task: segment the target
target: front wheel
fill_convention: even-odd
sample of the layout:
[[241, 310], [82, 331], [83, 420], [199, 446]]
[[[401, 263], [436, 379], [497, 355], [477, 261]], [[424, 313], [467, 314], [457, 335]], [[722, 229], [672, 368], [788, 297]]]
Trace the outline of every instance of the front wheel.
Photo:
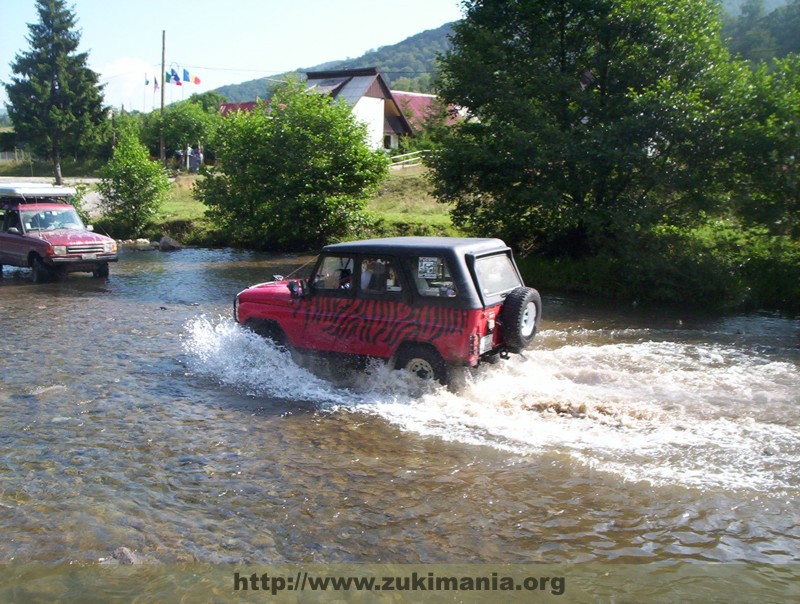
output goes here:
[[109, 263], [104, 263], [95, 268], [92, 273], [95, 278], [108, 278], [109, 274]]
[[44, 263], [40, 257], [36, 256], [33, 260], [32, 265], [32, 279], [35, 284], [43, 283], [49, 280], [51, 276], [51, 272]]
[[526, 287], [519, 287], [510, 292], [505, 299], [500, 315], [502, 326], [503, 339], [509, 351], [516, 353], [521, 352], [530, 346], [538, 329], [541, 317], [541, 297], [535, 289]]
[[446, 364], [439, 353], [432, 349], [425, 346], [413, 345], [406, 348], [398, 354], [395, 364], [395, 369], [408, 371], [414, 374], [421, 379], [426, 380], [435, 380], [444, 385], [448, 384], [448, 373]]

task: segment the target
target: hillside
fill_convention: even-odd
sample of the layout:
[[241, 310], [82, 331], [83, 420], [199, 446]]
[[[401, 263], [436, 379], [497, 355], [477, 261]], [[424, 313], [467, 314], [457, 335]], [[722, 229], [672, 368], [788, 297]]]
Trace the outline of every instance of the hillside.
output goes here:
[[[453, 23], [448, 23], [438, 28], [414, 35], [396, 44], [386, 46], [366, 53], [360, 57], [336, 60], [275, 76], [276, 81], [293, 74], [301, 78], [306, 72], [368, 67], [378, 67], [392, 89], [399, 90], [432, 93], [438, 55], [449, 49]], [[785, 56], [786, 52], [797, 52], [796, 44], [783, 41], [796, 35], [797, 0], [763, 0], [762, 14], [766, 17], [761, 21], [760, 26], [767, 29], [772, 39], [761, 56], [753, 56], [746, 47], [746, 41], [757, 39], [750, 30], [752, 24], [743, 22], [741, 11], [742, 6], [754, 0], [722, 0], [722, 6], [726, 14], [724, 36], [729, 39], [731, 49], [747, 58], [755, 59]], [[215, 90], [233, 102], [243, 102], [269, 98], [277, 84], [261, 78], [236, 84], [226, 85]]]
[[[378, 67], [386, 80], [393, 89], [415, 92], [433, 92], [433, 82], [435, 74], [437, 56], [450, 47], [449, 36], [452, 31], [452, 22], [435, 29], [423, 32], [410, 37], [396, 44], [382, 47], [376, 50], [370, 51], [360, 57], [332, 61], [311, 67], [299, 69], [294, 73], [301, 74], [316, 71], [372, 67]], [[227, 85], [214, 90], [234, 102], [243, 102], [252, 101], [257, 98], [268, 99], [275, 84], [261, 78], [237, 84]], [[287, 73], [273, 77], [279, 79], [292, 74]]]

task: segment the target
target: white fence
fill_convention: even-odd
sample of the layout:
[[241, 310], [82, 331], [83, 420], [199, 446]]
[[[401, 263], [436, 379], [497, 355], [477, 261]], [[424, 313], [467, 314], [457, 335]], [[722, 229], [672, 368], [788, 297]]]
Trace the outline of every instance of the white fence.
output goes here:
[[394, 156], [390, 158], [391, 165], [390, 167], [394, 169], [402, 169], [422, 165], [423, 157], [432, 152], [428, 150], [422, 150], [406, 154]]
[[32, 161], [32, 156], [30, 153], [20, 150], [15, 149], [14, 151], [4, 151], [0, 152], [0, 162], [28, 162]]

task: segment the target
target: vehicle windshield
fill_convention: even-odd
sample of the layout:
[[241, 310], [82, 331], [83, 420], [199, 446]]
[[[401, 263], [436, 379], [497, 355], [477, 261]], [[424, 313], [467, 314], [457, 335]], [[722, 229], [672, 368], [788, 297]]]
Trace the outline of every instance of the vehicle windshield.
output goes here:
[[65, 208], [65, 209], [31, 210], [21, 212], [22, 221], [26, 232], [35, 231], [42, 231], [59, 229], [80, 230], [86, 229], [74, 208]]
[[475, 261], [475, 270], [482, 293], [486, 296], [492, 296], [504, 293], [512, 290], [522, 285], [511, 259], [507, 254], [498, 254], [479, 258]]

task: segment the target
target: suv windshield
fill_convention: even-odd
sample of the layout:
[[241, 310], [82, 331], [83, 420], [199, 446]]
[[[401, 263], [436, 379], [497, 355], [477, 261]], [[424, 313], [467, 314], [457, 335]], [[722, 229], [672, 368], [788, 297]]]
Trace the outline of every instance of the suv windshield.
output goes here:
[[520, 280], [510, 257], [506, 254], [498, 254], [496, 255], [477, 258], [475, 264], [475, 272], [479, 282], [479, 286], [484, 296], [492, 296], [504, 293], [512, 290], [523, 285]]
[[70, 208], [65, 209], [26, 211], [21, 211], [22, 221], [26, 232], [31, 231], [37, 231], [61, 229], [80, 230], [84, 230], [85, 227], [74, 209]]

